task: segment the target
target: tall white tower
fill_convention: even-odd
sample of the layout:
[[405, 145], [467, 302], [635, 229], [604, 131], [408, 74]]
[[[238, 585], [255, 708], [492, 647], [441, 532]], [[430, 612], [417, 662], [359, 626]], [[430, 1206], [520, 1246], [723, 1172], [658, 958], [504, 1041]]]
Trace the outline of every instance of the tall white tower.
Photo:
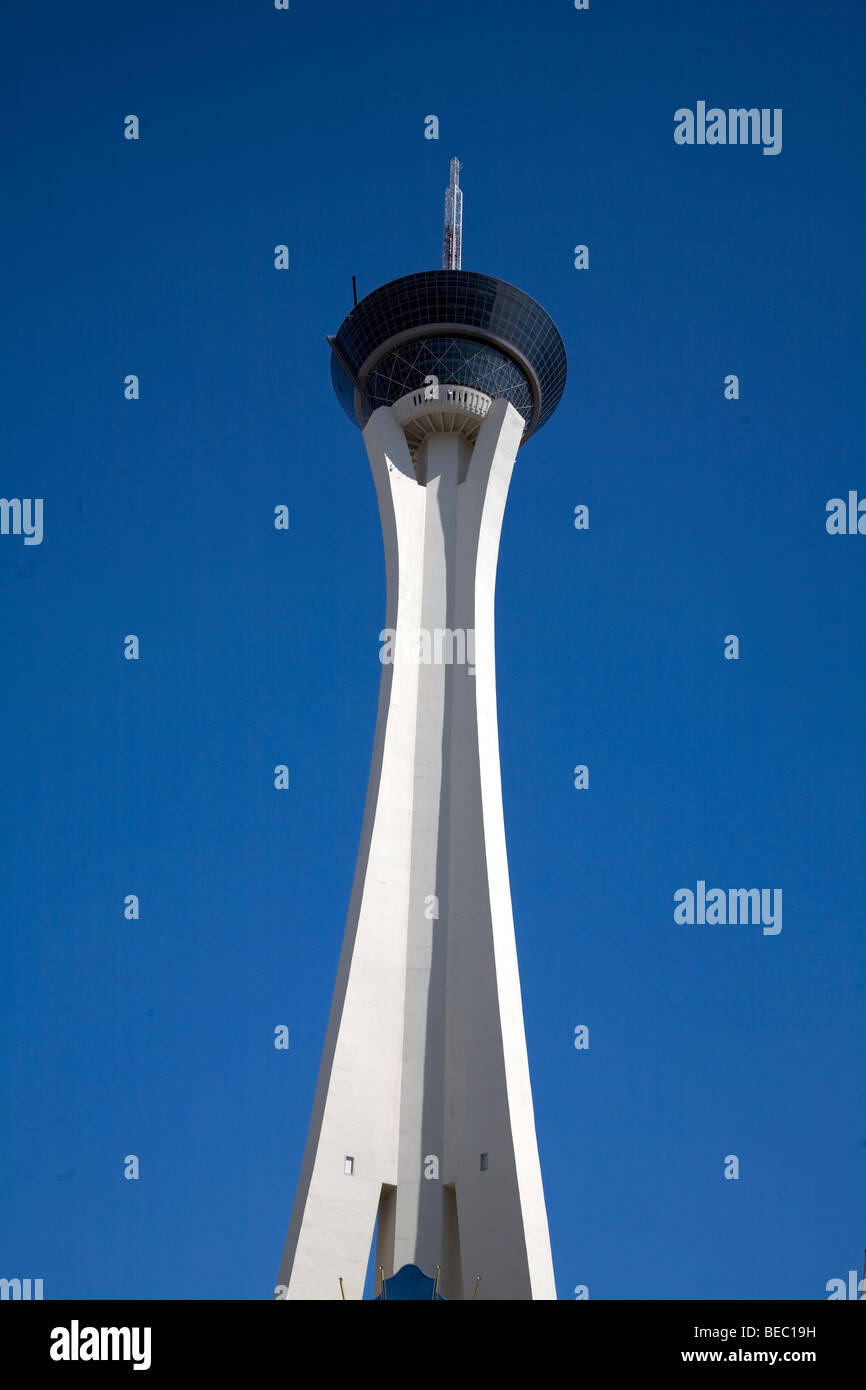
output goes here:
[[[438, 1278], [438, 1294], [449, 1299], [553, 1299], [556, 1295], [532, 1104], [509, 884], [500, 779], [494, 661], [494, 591], [500, 531], [511, 473], [519, 447], [551, 415], [563, 391], [566, 367], [563, 343], [550, 317], [533, 299], [501, 280], [454, 267], [403, 277], [376, 290], [354, 307], [331, 342], [333, 384], [348, 414], [361, 426], [378, 495], [387, 569], [387, 610], [378, 714], [360, 848], [310, 1129], [278, 1282], [278, 1296], [293, 1299], [361, 1298], [375, 1227], [377, 1264], [387, 1280], [409, 1265]], [[459, 163], [453, 160], [444, 245], [460, 264]], [[409, 1271], [386, 1287], [385, 1297], [417, 1297]]]

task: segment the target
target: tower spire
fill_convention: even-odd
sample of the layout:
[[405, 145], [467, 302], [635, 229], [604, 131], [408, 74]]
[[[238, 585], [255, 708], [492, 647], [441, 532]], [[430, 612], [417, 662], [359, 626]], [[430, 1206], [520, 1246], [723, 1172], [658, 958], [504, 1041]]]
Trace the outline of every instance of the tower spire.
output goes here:
[[457, 157], [452, 157], [450, 164], [450, 181], [445, 193], [445, 209], [442, 268], [446, 270], [461, 269], [462, 253], [462, 191], [459, 186], [459, 175], [462, 165]]

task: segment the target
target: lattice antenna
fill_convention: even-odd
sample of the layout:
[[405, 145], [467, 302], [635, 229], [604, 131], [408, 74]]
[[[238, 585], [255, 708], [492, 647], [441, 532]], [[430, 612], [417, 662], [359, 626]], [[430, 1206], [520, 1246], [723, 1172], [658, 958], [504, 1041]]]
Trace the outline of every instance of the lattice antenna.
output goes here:
[[452, 157], [450, 165], [450, 181], [445, 193], [445, 210], [442, 267], [447, 270], [461, 269], [462, 255], [462, 205], [463, 195], [459, 185], [459, 175], [462, 165], [457, 157]]

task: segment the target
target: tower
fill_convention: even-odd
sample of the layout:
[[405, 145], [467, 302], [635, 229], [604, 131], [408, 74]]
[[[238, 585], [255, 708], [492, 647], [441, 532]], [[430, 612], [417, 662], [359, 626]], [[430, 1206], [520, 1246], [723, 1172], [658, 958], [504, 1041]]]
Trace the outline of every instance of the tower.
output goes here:
[[516, 451], [552, 415], [564, 388], [567, 362], [561, 336], [547, 313], [528, 295], [499, 279], [460, 269], [462, 204], [458, 160], [451, 160], [442, 269], [405, 276], [374, 291], [352, 309], [330, 342], [333, 385], [345, 412], [361, 427], [377, 491], [386, 559], [387, 595], [378, 714], [358, 858], [307, 1144], [279, 1277], [287, 1299], [337, 1299], [361, 1296], [375, 1226], [377, 1264], [388, 1278], [407, 1265], [439, 1276], [439, 1293], [453, 1299], [481, 1299], [553, 1299], [556, 1295], [533, 1114], [509, 884], [500, 778], [494, 664], [494, 589], [501, 523]]

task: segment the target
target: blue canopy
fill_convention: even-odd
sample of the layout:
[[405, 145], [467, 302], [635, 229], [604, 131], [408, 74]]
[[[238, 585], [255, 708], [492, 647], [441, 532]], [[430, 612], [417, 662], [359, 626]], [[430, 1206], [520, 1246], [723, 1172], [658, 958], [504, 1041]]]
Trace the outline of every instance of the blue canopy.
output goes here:
[[374, 1301], [411, 1300], [446, 1301], [441, 1294], [434, 1294], [436, 1278], [425, 1275], [419, 1267], [413, 1264], [406, 1264], [391, 1277], [384, 1280], [384, 1292], [375, 1295]]

